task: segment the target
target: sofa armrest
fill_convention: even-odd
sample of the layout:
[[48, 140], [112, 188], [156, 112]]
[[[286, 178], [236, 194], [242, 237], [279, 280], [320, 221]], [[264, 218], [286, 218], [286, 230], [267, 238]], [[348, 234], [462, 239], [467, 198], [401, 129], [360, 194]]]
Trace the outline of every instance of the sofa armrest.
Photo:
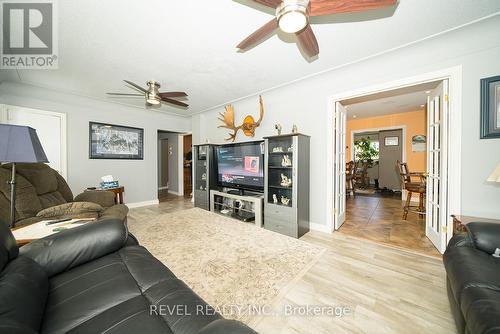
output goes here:
[[113, 206], [116, 204], [115, 199], [116, 198], [114, 193], [107, 191], [86, 191], [74, 197], [74, 202], [90, 202], [98, 204], [105, 208], [108, 208]]
[[233, 320], [219, 319], [212, 322], [205, 326], [200, 330], [199, 330], [197, 334], [218, 334], [222, 333], [233, 334], [258, 334], [257, 332], [240, 322]]
[[466, 225], [467, 230], [470, 237], [474, 245], [474, 247], [489, 254], [493, 254], [495, 252], [496, 248], [500, 248], [500, 224], [476, 222], [473, 222]]
[[128, 233], [127, 229], [123, 221], [116, 219], [110, 219], [108, 220], [100, 220], [94, 223], [88, 223], [85, 225], [67, 230], [61, 232], [32, 242], [20, 248], [20, 255], [28, 257], [32, 259], [43, 267], [49, 277], [51, 277], [75, 267], [116, 251], [123, 247], [127, 241]]

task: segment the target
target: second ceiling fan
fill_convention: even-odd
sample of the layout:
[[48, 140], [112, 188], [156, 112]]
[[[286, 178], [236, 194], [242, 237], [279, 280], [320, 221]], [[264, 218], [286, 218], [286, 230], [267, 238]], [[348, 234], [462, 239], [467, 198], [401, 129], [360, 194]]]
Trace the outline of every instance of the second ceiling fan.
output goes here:
[[122, 93], [107, 93], [108, 95], [117, 96], [129, 96], [144, 97], [146, 101], [146, 106], [159, 106], [162, 102], [186, 108], [189, 105], [173, 98], [183, 98], [189, 96], [184, 92], [159, 92], [160, 84], [152, 79], [146, 83], [148, 87], [144, 88], [137, 84], [128, 80], [124, 80], [132, 89], [136, 90], [140, 94]]
[[342, 13], [348, 13], [365, 11], [393, 5], [398, 1], [396, 0], [252, 0], [255, 2], [276, 9], [275, 17], [240, 43], [237, 48], [245, 50], [263, 40], [278, 28], [287, 33], [294, 33], [297, 37], [300, 45], [309, 57], [313, 57], [319, 54], [319, 48], [317, 40], [310, 26], [310, 18], [320, 16]]

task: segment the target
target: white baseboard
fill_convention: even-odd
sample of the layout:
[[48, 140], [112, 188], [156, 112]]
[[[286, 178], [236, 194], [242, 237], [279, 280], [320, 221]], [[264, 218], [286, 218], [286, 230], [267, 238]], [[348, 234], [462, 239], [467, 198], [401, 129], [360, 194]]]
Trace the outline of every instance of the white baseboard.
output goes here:
[[155, 200], [145, 201], [141, 202], [131, 203], [126, 203], [127, 207], [130, 208], [137, 208], [146, 206], [157, 205], [159, 204], [159, 200], [157, 199]]
[[327, 225], [314, 223], [310, 222], [310, 230], [312, 230], [325, 233], [332, 233], [332, 231], [330, 231]]
[[166, 186], [161, 186], [163, 187], [159, 187], [158, 190], [165, 190], [169, 188]]
[[170, 194], [172, 194], [178, 196], [183, 196], [180, 192], [170, 191], [167, 192]]

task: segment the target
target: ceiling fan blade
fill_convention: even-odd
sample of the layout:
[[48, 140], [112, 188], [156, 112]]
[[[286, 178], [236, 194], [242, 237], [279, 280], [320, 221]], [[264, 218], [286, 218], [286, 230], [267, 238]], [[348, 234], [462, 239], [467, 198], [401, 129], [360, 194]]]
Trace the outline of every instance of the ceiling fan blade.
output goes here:
[[176, 105], [183, 107], [188, 107], [189, 105], [179, 101], [177, 101], [173, 99], [165, 98], [160, 99], [164, 102]]
[[310, 25], [307, 25], [307, 27], [301, 31], [297, 33], [296, 34], [297, 37], [300, 45], [309, 57], [313, 57], [319, 54], [319, 46], [316, 38], [312, 29]]
[[261, 41], [274, 31], [278, 26], [278, 22], [276, 18], [273, 18], [273, 19], [249, 36], [239, 44], [237, 46], [238, 49], [244, 50], [253, 45]]
[[334, 14], [339, 13], [345, 13], [365, 11], [393, 5], [397, 3], [397, 0], [338, 0], [334, 1], [328, 0], [312, 0], [311, 3], [310, 16], [318, 16]]
[[147, 91], [146, 89], [130, 81], [126, 80], [123, 81], [130, 85], [136, 88], [141, 91], [142, 91], [146, 93]]
[[118, 96], [137, 96], [144, 97], [144, 94], [136, 94], [120, 93], [106, 93], [107, 95]]
[[176, 97], [186, 97], [188, 96], [187, 93], [183, 92], [161, 92], [160, 91], [159, 96], [163, 98]]
[[265, 6], [271, 7], [272, 8], [276, 8], [280, 3], [281, 5], [282, 0], [254, 0], [254, 2], [256, 2]]

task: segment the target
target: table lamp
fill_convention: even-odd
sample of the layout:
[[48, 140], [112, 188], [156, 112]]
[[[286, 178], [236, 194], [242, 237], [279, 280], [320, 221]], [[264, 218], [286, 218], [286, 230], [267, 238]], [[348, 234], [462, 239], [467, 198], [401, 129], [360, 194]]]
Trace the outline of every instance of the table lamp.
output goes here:
[[500, 183], [500, 164], [498, 164], [492, 174], [488, 177], [487, 182], [493, 182]]
[[10, 223], [9, 227], [15, 227], [15, 211], [16, 189], [16, 163], [45, 163], [49, 162], [40, 142], [35, 129], [27, 126], [23, 126], [0, 124], [0, 162], [5, 163], [12, 163], [12, 170], [11, 181], [7, 182], [10, 184], [10, 199], [11, 203], [10, 214]]

